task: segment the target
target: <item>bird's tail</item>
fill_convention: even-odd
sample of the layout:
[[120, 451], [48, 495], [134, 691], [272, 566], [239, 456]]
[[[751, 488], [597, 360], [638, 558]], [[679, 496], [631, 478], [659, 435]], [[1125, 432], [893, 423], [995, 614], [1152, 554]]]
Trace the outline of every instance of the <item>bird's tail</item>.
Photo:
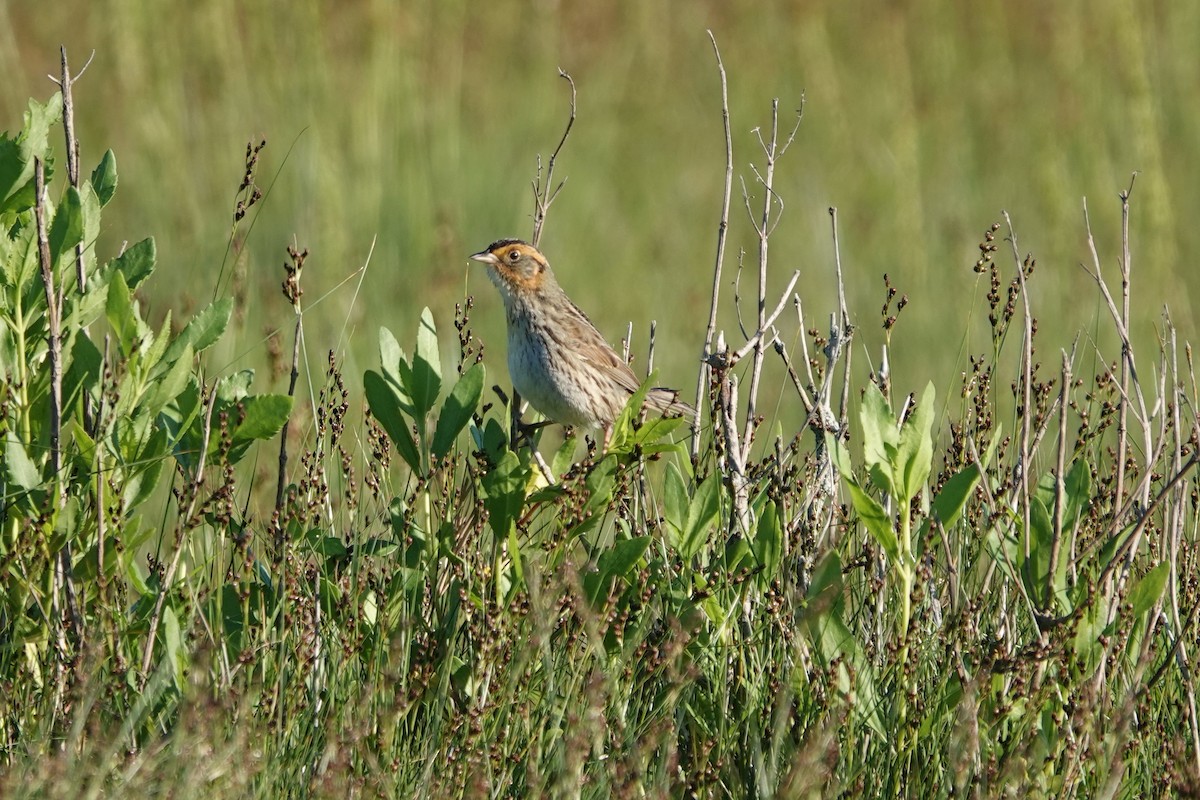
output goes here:
[[689, 404], [678, 399], [678, 392], [672, 389], [659, 387], [649, 389], [646, 396], [645, 406], [664, 415], [691, 418], [695, 415], [695, 409]]

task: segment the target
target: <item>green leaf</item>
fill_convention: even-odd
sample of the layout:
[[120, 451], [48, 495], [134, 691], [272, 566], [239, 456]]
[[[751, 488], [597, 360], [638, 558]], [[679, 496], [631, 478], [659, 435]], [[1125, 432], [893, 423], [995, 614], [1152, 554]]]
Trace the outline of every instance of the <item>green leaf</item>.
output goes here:
[[188, 386], [192, 368], [192, 354], [190, 346], [186, 346], [182, 354], [164, 376], [152, 383], [148, 388], [140, 403], [141, 407], [152, 416], [157, 416], [167, 404], [176, 398]]
[[176, 689], [182, 692], [185, 688], [185, 672], [187, 664], [187, 654], [183, 645], [182, 637], [178, 619], [173, 608], [169, 604], [164, 607], [163, 622], [163, 633], [164, 659], [168, 664]]
[[923, 523], [919, 539], [923, 539], [929, 529], [932, 518], [936, 518], [947, 531], [956, 524], [966, 503], [978, 484], [980, 477], [979, 469], [974, 465], [969, 465], [948, 480], [931, 504], [931, 518]]
[[130, 291], [122, 274], [117, 272], [109, 284], [106, 308], [106, 315], [117, 339], [117, 343], [122, 354], [128, 357], [132, 352], [138, 336], [137, 316]]
[[409, 427], [409, 423], [401, 412], [400, 404], [393, 386], [383, 376], [369, 369], [364, 376], [364, 388], [371, 412], [380, 423], [404, 460], [414, 472], [421, 472], [419, 455]]
[[481, 399], [485, 380], [484, 367], [478, 362], [463, 373], [446, 399], [439, 414], [431, 447], [433, 458], [441, 458], [449, 452], [459, 434], [470, 420]]
[[556, 478], [560, 477], [566, 473], [572, 465], [577, 442], [575, 434], [566, 437], [556, 452], [551, 462], [551, 472]]
[[664, 483], [664, 512], [665, 520], [674, 532], [674, 543], [677, 549], [686, 520], [686, 514], [688, 505], [687, 486], [679, 467], [673, 462], [668, 462]]
[[697, 488], [688, 505], [681, 537], [677, 549], [686, 560], [697, 555], [707, 544], [719, 511], [719, 476], [714, 472], [701, 482]]
[[1164, 591], [1169, 573], [1169, 562], [1164, 561], [1150, 570], [1137, 581], [1130, 590], [1128, 598], [1135, 616], [1140, 616], [1151, 610], [1158, 602]]
[[486, 493], [484, 504], [489, 516], [488, 521], [497, 539], [506, 539], [515, 528], [515, 521], [520, 514], [524, 504], [525, 490], [528, 483], [529, 471], [514, 452], [506, 451], [499, 461], [482, 476], [481, 482]]
[[294, 398], [280, 394], [263, 394], [248, 397], [241, 400], [244, 411], [244, 416], [233, 432], [231, 437], [234, 444], [270, 438], [278, 434], [289, 418]]
[[[9, 210], [20, 211], [32, 207], [34, 200], [34, 159], [46, 161], [50, 152], [49, 129], [61, 119], [62, 107], [61, 93], [56, 92], [45, 105], [30, 98], [25, 114], [23, 130], [14, 140], [0, 136], [0, 215]], [[46, 163], [46, 183], [50, 181], [50, 164]]]
[[758, 520], [752, 549], [757, 560], [762, 569], [758, 576], [758, 583], [765, 588], [773, 581], [779, 570], [782, 551], [783, 535], [781, 522], [779, 518], [777, 504], [772, 500], [768, 500]]
[[426, 307], [422, 312], [418, 330], [415, 354], [411, 368], [410, 381], [406, 386], [413, 401], [415, 410], [414, 419], [423, 431], [424, 418], [433, 408], [441, 388], [441, 364], [436, 331], [431, 311]]
[[83, 240], [83, 226], [82, 199], [78, 190], [72, 186], [68, 186], [61, 202], [55, 212], [48, 236], [52, 262], [56, 267], [66, 262], [68, 258], [73, 259], [75, 246]]
[[115, 153], [110, 149], [105, 152], [100, 162], [91, 174], [90, 181], [100, 205], [102, 207], [108, 204], [115, 193], [118, 181], [117, 177]]
[[897, 494], [893, 471], [894, 455], [900, 437], [895, 416], [878, 387], [872, 383], [868, 383], [860, 410], [860, 420], [863, 431], [863, 452], [865, 465], [882, 489], [893, 494]]
[[[1054, 536], [1052, 521], [1048, 511], [1040, 499], [1035, 495], [1029, 498], [1029, 509], [1030, 529], [1028, 533], [1028, 547], [1029, 557], [1021, 564], [1023, 579], [1030, 597], [1042, 599], [1048, 606], [1052, 599], [1046, 596], [1045, 588]], [[1023, 553], [1019, 550], [1017, 558], [1023, 558]]]
[[122, 510], [127, 512], [137, 508], [150, 498], [158, 485], [164, 461], [169, 452], [166, 428], [156, 427], [139, 456], [138, 463], [142, 465], [128, 476], [122, 493]]
[[212, 303], [195, 315], [168, 347], [162, 359], [163, 365], [169, 365], [180, 359], [189, 346], [192, 353], [199, 353], [216, 343], [227, 329], [233, 310], [233, 298], [223, 298]]
[[651, 537], [647, 535], [618, 541], [613, 545], [612, 549], [600, 556], [598, 566], [601, 572], [608, 575], [625, 578], [636, 567], [651, 543]]
[[847, 481], [852, 503], [858, 515], [892, 563], [900, 563], [900, 550], [898, 537], [892, 525], [892, 521], [880, 503], [855, 482]]
[[931, 429], [934, 418], [935, 391], [933, 384], [929, 381], [913, 411], [909, 416], [900, 432], [893, 472], [899, 479], [897, 488], [902, 502], [908, 503], [921, 491], [930, 472], [932, 463], [933, 445]]
[[408, 360], [393, 333], [385, 327], [381, 327], [378, 335], [380, 362], [385, 376], [396, 386], [402, 386], [401, 375], [397, 369], [397, 365]]
[[6, 437], [5, 448], [5, 467], [6, 481], [21, 489], [30, 490], [38, 488], [42, 485], [43, 481], [40, 469], [29, 457], [24, 445], [16, 436], [14, 432], [9, 431]]
[[147, 238], [126, 249], [123, 253], [111, 261], [105, 266], [105, 271], [118, 272], [123, 275], [127, 286], [131, 289], [136, 289], [154, 270], [156, 263], [156, 246], [153, 238]]

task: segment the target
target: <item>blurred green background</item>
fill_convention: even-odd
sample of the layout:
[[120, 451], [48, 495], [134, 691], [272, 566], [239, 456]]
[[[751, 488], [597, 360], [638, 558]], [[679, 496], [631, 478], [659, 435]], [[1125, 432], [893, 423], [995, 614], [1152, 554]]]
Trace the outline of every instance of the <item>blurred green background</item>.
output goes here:
[[[100, 256], [152, 234], [158, 242], [159, 272], [142, 297], [155, 320], [172, 308], [176, 319], [210, 300], [228, 243], [247, 140], [267, 138], [258, 183], [270, 189], [237, 263], [242, 329], [216, 358], [217, 368], [266, 365], [265, 330], [290, 328], [290, 310], [279, 291], [286, 246], [294, 240], [311, 251], [304, 275], [309, 364], [320, 371], [326, 349], [338, 348], [350, 376], [375, 363], [376, 328], [386, 324], [407, 344], [424, 305], [449, 332], [454, 302], [470, 292], [477, 300], [473, 323], [486, 342], [491, 381], [507, 382], [499, 296], [465, 257], [498, 237], [530, 233], [535, 156], [551, 152], [565, 121], [568, 91], [556, 68], [570, 71], [579, 90], [578, 122], [557, 169], [569, 181], [550, 215], [543, 246], [563, 285], [615, 344], [633, 319], [640, 364], [649, 320], [657, 319], [660, 381], [692, 389], [705, 324], [723, 173], [719, 83], [705, 29], [715, 32], [728, 70], [737, 173], [722, 327], [736, 329], [731, 286], [737, 247], [755, 248], [737, 178], [745, 177], [757, 214], [762, 198], [749, 166], [763, 164], [752, 130], [769, 127], [771, 98], [778, 96], [784, 125], [806, 97], [804, 123], [777, 173], [776, 189], [787, 206], [770, 248], [774, 291], [798, 268], [808, 325], [825, 329], [835, 301], [828, 206], [838, 206], [849, 302], [860, 329], [856, 352], [878, 359], [884, 272], [911, 300], [893, 337], [895, 378], [904, 390], [933, 379], [944, 392], [970, 352], [988, 349], [984, 282], [971, 270], [983, 230], [1008, 210], [1022, 248], [1039, 258], [1033, 288], [1045, 363], [1105, 315], [1093, 283], [1077, 264], [1089, 260], [1080, 205], [1086, 195], [1103, 264], [1115, 284], [1120, 212], [1117, 196], [1137, 170], [1133, 225], [1138, 336], [1146, 340], [1167, 301], [1183, 338], [1193, 337], [1197, 244], [1200, 120], [1199, 4], [1012, 0], [963, 3], [948, 0], [727, 3], [626, 0], [609, 3], [387, 2], [110, 2], [0, 3], [0, 127], [17, 130], [27, 96], [49, 97], [62, 43], [76, 71], [96, 52], [74, 95], [85, 171], [110, 147], [117, 153], [121, 187], [104, 217]], [[798, 327], [792, 314], [780, 328], [794, 352]], [[741, 292], [749, 320], [755, 277], [747, 274]], [[1002, 246], [999, 259], [1011, 277], [1010, 253]], [[1102, 337], [1110, 361], [1118, 351]]]

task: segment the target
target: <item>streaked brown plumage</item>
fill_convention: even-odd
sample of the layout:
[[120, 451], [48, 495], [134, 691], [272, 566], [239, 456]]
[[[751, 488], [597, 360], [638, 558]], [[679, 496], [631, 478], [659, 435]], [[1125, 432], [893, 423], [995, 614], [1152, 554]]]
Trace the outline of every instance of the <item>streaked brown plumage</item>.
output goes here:
[[[516, 390], [547, 418], [560, 423], [607, 430], [641, 382], [559, 285], [546, 259], [536, 248], [518, 239], [502, 239], [470, 257], [487, 265], [489, 278], [498, 287], [506, 308], [508, 339], [508, 367]], [[645, 406], [661, 413], [692, 415], [692, 407], [677, 399], [677, 392], [664, 388], [651, 388], [647, 394]]]

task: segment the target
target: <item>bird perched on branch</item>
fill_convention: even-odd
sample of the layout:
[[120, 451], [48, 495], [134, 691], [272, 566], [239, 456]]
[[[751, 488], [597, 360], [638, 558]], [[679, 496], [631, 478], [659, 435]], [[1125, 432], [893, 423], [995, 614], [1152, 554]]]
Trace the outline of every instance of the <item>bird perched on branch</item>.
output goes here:
[[[469, 258], [487, 265], [489, 277], [499, 290], [506, 309], [509, 371], [514, 387], [532, 406], [552, 421], [589, 428], [604, 428], [606, 441], [613, 423], [641, 382], [559, 285], [546, 258], [534, 246], [517, 239], [502, 239]], [[646, 393], [645, 407], [669, 415], [694, 415], [692, 407], [677, 399], [678, 392], [665, 388], [652, 388]]]

